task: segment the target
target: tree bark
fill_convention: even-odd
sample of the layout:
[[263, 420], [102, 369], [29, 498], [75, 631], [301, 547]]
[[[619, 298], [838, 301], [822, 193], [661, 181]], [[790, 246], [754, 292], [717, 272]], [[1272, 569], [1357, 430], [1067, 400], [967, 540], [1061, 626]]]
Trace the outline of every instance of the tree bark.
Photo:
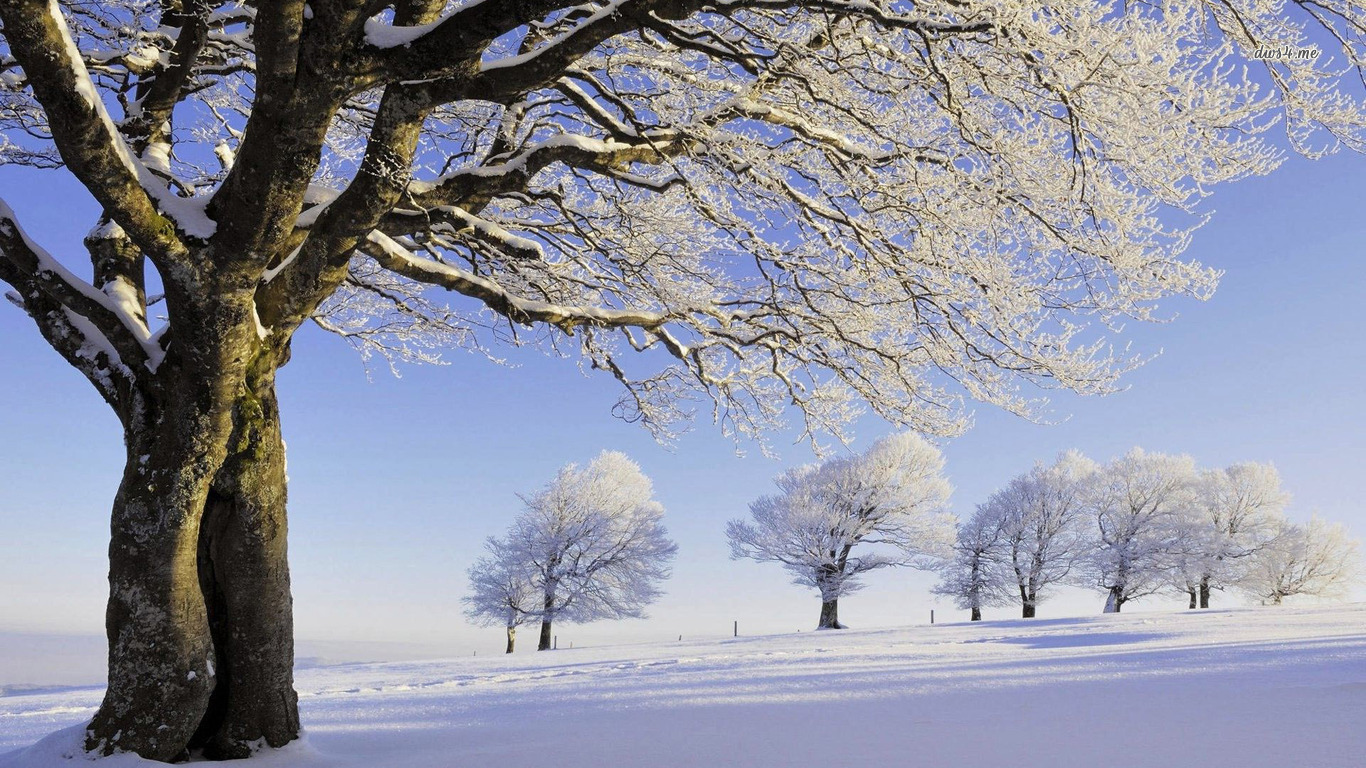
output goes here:
[[516, 626], [509, 626], [506, 628], [507, 634], [506, 654], [510, 654], [514, 652], [516, 632]]
[[981, 608], [977, 606], [973, 606], [971, 609], [970, 621], [981, 621], [982, 617]]
[[1022, 618], [1034, 618], [1036, 615], [1036, 607], [1035, 603], [1031, 601], [1032, 602], [1025, 602], [1022, 606]]
[[111, 514], [110, 593], [106, 614], [108, 646], [108, 688], [87, 733], [87, 750], [101, 752], [132, 751], [147, 759], [166, 761], [182, 756], [204, 713], [214, 684], [213, 646], [198, 578], [198, 522], [207, 494], [211, 459], [200, 459], [194, 432], [182, 432], [173, 425], [181, 420], [169, 414], [148, 413], [129, 424], [125, 472]]
[[1197, 590], [1193, 588], [1186, 591], [1189, 598], [1188, 605], [1188, 609], [1196, 609], [1198, 604], [1197, 597]]
[[552, 622], [548, 619], [544, 619], [541, 624], [539, 640], [537, 651], [551, 650], [552, 626]]
[[1121, 586], [1110, 587], [1104, 611], [1104, 613], [1120, 613], [1123, 605], [1126, 601], [1123, 595]]
[[112, 514], [110, 554], [110, 599], [105, 621], [110, 650], [107, 694], [87, 731], [86, 749], [105, 754], [124, 751], [159, 761], [184, 760], [198, 747], [210, 758], [248, 757], [252, 741], [281, 747], [298, 736], [297, 697], [292, 688], [292, 610], [286, 554], [284, 451], [274, 390], [274, 372], [287, 356], [287, 343], [271, 348], [258, 338], [247, 301], [182, 312], [175, 339], [177, 355], [168, 355], [152, 386], [123, 414], [128, 461]]
[[817, 629], [842, 629], [845, 627], [838, 622], [838, 598], [822, 602], [820, 617]]
[[1211, 587], [1210, 578], [1207, 576], [1203, 577], [1199, 585], [1199, 608], [1210, 608]]
[[202, 747], [207, 758], [234, 759], [251, 756], [250, 743], [262, 741], [277, 748], [297, 738], [299, 731], [297, 696], [292, 684], [293, 654], [292, 601], [287, 555], [285, 452], [273, 384], [273, 370], [250, 377], [245, 392], [234, 408], [234, 432], [229, 442], [232, 452], [214, 479], [199, 533], [199, 575], [216, 652], [216, 683], [207, 712], [189, 746]]

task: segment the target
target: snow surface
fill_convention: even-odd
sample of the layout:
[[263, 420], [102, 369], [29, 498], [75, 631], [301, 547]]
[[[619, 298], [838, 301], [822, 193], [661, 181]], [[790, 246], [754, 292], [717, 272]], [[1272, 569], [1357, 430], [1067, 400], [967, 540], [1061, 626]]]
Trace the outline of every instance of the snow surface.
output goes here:
[[[299, 670], [297, 681], [307, 739], [256, 760], [261, 766], [435, 768], [454, 765], [657, 766], [1023, 766], [1359, 768], [1366, 763], [1366, 605], [1220, 610], [968, 623], [577, 649], [431, 661], [340, 665]], [[102, 692], [97, 688], [32, 692], [0, 697], [0, 751], [23, 746], [63, 728], [31, 748], [0, 754], [0, 768], [52, 768], [73, 765], [60, 756], [74, 750]], [[126, 755], [98, 763], [119, 768], [154, 765]]]

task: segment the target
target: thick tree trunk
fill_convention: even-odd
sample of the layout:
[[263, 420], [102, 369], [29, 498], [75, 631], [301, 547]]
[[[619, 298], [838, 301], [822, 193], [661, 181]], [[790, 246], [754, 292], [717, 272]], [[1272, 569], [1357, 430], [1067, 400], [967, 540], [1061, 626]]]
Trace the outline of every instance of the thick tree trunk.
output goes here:
[[1199, 608], [1210, 608], [1211, 587], [1210, 578], [1207, 576], [1202, 578], [1199, 588]]
[[973, 621], [981, 621], [982, 617], [981, 608], [977, 606], [973, 606], [971, 609], [970, 620]]
[[216, 469], [211, 457], [203, 458], [192, 432], [182, 432], [170, 423], [179, 420], [167, 415], [157, 417], [161, 428], [149, 427], [139, 418], [128, 429], [128, 460], [111, 515], [110, 594], [106, 615], [108, 646], [108, 686], [101, 705], [87, 732], [87, 749], [104, 753], [129, 750], [149, 759], [167, 761], [181, 756], [205, 711], [214, 682], [213, 647], [199, 584], [197, 561], [199, 517], [207, 494], [207, 475]]
[[1188, 605], [1188, 609], [1196, 609], [1198, 604], [1197, 595], [1197, 590], [1193, 588], [1186, 591], [1189, 598]]
[[109, 648], [108, 689], [87, 733], [86, 749], [107, 754], [120, 750], [163, 761], [186, 759], [191, 748], [202, 748], [208, 758], [249, 756], [252, 741], [280, 747], [298, 736], [297, 698], [292, 687], [292, 611], [286, 555], [284, 452], [274, 391], [274, 371], [286, 353], [259, 345], [247, 305], [218, 306], [212, 316], [182, 314], [174, 344], [182, 345], [157, 374], [160, 384], [123, 416], [128, 460], [112, 514], [110, 557], [110, 597], [106, 620]]
[[292, 601], [287, 556], [285, 453], [273, 383], [273, 371], [249, 381], [248, 388], [234, 408], [234, 432], [229, 444], [232, 452], [214, 479], [201, 525], [199, 543], [199, 575], [216, 652], [216, 683], [208, 710], [190, 745], [203, 748], [206, 756], [220, 760], [250, 756], [250, 743], [262, 741], [275, 748], [296, 739], [299, 732], [297, 697], [292, 685], [293, 655]]
[[822, 602], [820, 617], [817, 629], [843, 629], [844, 627], [838, 622], [838, 598]]
[[507, 636], [506, 653], [511, 655], [514, 651], [516, 632], [516, 626], [509, 626], [506, 628]]
[[542, 620], [537, 651], [550, 650], [552, 641], [552, 622], [549, 620]]
[[1034, 618], [1036, 615], [1036, 607], [1035, 603], [1031, 601], [1032, 602], [1025, 602], [1022, 606], [1022, 618]]

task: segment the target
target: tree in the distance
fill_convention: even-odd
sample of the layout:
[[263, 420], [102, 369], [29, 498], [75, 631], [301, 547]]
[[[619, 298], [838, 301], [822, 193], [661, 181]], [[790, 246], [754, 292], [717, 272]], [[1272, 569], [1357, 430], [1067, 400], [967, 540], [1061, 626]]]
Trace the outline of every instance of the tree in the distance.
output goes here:
[[466, 616], [472, 621], [485, 626], [499, 625], [506, 628], [506, 653], [514, 653], [517, 628], [537, 615], [541, 593], [536, 587], [535, 576], [530, 564], [523, 559], [518, 548], [511, 546], [506, 540], [490, 537], [486, 542], [487, 554], [474, 562], [467, 571], [472, 591], [461, 600], [467, 604]]
[[541, 622], [538, 650], [550, 650], [553, 623], [559, 619], [574, 622], [644, 617], [644, 609], [660, 595], [659, 583], [669, 576], [669, 565], [677, 550], [662, 524], [663, 506], [653, 499], [652, 483], [628, 457], [618, 452], [605, 451], [584, 467], [567, 464], [547, 486], [523, 499], [526, 508], [514, 521], [506, 537], [507, 557], [521, 572], [529, 572], [533, 594], [527, 613]]
[[1243, 591], [1266, 604], [1280, 605], [1287, 596], [1304, 595], [1325, 598], [1339, 598], [1361, 575], [1358, 556], [1358, 542], [1350, 537], [1346, 528], [1340, 523], [1328, 523], [1315, 516], [1307, 523], [1297, 524], [1284, 521], [1278, 526], [1274, 537], [1254, 553], [1238, 586]]
[[1237, 583], [1244, 571], [1245, 561], [1280, 532], [1283, 521], [1282, 512], [1290, 497], [1282, 488], [1280, 475], [1270, 463], [1245, 462], [1202, 473], [1197, 507], [1203, 514], [1208, 546], [1202, 554], [1195, 587], [1199, 608], [1209, 608], [1212, 590], [1223, 590]]
[[946, 554], [953, 541], [953, 518], [943, 510], [952, 489], [943, 474], [944, 459], [938, 449], [913, 433], [900, 433], [880, 439], [863, 454], [835, 458], [791, 470], [774, 479], [780, 493], [762, 497], [750, 505], [751, 520], [731, 520], [726, 528], [733, 558], [780, 563], [793, 575], [795, 583], [816, 589], [822, 598], [818, 629], [839, 629], [838, 600], [860, 588], [862, 575], [871, 571], [894, 566], [927, 567]]
[[1188, 529], [1183, 525], [1193, 504], [1197, 474], [1192, 457], [1148, 452], [1135, 448], [1093, 473], [1087, 482], [1086, 503], [1091, 532], [1091, 544], [1079, 570], [1080, 582], [1101, 587], [1107, 594], [1104, 612], [1117, 613], [1131, 600], [1158, 592], [1168, 584], [1172, 555]]
[[1086, 553], [1086, 496], [1088, 484], [1098, 469], [1095, 463], [1075, 450], [1064, 453], [1051, 465], [1038, 464], [1028, 473], [1014, 479], [988, 502], [1001, 518], [1003, 561], [1020, 605], [1023, 618], [1035, 618], [1038, 604], [1047, 598], [1052, 587], [1068, 581], [1074, 569]]
[[966, 521], [958, 525], [952, 556], [939, 566], [941, 579], [933, 589], [933, 593], [952, 598], [958, 608], [970, 611], [970, 621], [982, 620], [982, 608], [991, 605], [1007, 605], [1011, 598], [1005, 582], [1003, 535], [1004, 518], [988, 504], [979, 506], [974, 514]]
[[[53, 257], [0, 204], [0, 279], [46, 341], [91, 383], [120, 419], [128, 457], [111, 513], [108, 689], [88, 729], [87, 750], [169, 760], [200, 749], [210, 757], [246, 757], [255, 743], [278, 747], [297, 737], [284, 461], [276, 381], [299, 327], [310, 321], [368, 352], [428, 361], [443, 347], [538, 342], [578, 358], [622, 384], [619, 414], [667, 437], [701, 399], [728, 433], [751, 436], [781, 424], [790, 405], [808, 434], [842, 433], [860, 405], [899, 426], [947, 436], [966, 426], [964, 396], [1027, 414], [1023, 383], [1105, 393], [1138, 361], [1089, 335], [1087, 322], [1150, 318], [1162, 298], [1209, 295], [1217, 273], [1181, 256], [1209, 185], [1271, 170], [1279, 155], [1259, 134], [1281, 117], [1302, 152], [1361, 145], [1362, 109], [1338, 93], [1339, 76], [1366, 64], [1360, 4], [1191, 0], [1121, 5], [1074, 0], [1052, 5], [864, 0], [589, 0], [585, 2], [292, 2], [0, 0], [0, 160], [71, 173], [101, 206], [82, 256]], [[1239, 64], [1258, 49], [1301, 45], [1308, 25], [1328, 26], [1343, 44], [1334, 62], [1256, 62], [1268, 85]], [[148, 312], [147, 285], [163, 285], [163, 310]]]

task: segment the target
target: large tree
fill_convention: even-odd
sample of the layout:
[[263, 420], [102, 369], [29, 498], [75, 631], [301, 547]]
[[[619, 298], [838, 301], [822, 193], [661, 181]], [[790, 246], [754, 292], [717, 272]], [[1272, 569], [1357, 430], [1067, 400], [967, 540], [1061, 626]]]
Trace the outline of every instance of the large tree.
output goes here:
[[[748, 0], [465, 1], [0, 0], [0, 158], [71, 173], [102, 206], [85, 259], [53, 257], [0, 207], [0, 278], [49, 344], [92, 383], [122, 421], [128, 459], [110, 521], [109, 690], [89, 729], [88, 749], [166, 759], [202, 745], [210, 756], [244, 756], [255, 741], [280, 746], [297, 736], [286, 541], [284, 452], [274, 383], [299, 326], [311, 320], [366, 349], [425, 359], [434, 345], [536, 340], [556, 345], [623, 384], [619, 413], [665, 436], [700, 398], [726, 430], [747, 435], [777, 424], [791, 404], [809, 433], [841, 432], [859, 402], [894, 423], [943, 436], [963, 427], [963, 395], [1025, 413], [1021, 381], [1103, 393], [1136, 361], [1083, 331], [1087, 319], [1150, 318], [1155, 299], [1210, 293], [1216, 273], [1180, 257], [1208, 185], [1272, 169], [1278, 153], [1260, 137], [1280, 110], [1296, 148], [1318, 153], [1341, 139], [1360, 146], [1361, 109], [1337, 93], [1338, 76], [1362, 65], [1362, 8], [1341, 0], [1290, 5], [1247, 0], [1176, 0], [1162, 4]], [[1303, 46], [1307, 24], [1344, 44], [1336, 59], [1264, 60], [1251, 71], [1236, 65], [1260, 47]], [[148, 286], [165, 304], [149, 313]]]

